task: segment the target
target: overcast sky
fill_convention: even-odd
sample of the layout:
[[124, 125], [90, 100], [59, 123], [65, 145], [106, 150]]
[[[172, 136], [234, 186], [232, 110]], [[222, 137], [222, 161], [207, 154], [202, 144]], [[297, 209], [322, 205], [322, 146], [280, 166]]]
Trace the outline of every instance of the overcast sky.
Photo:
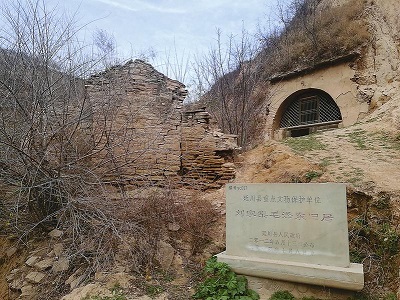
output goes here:
[[114, 36], [118, 47], [119, 57], [126, 58], [135, 57], [138, 53], [145, 52], [149, 49], [155, 50], [159, 60], [165, 56], [165, 52], [172, 51], [176, 48], [180, 57], [204, 53], [211, 44], [215, 42], [217, 28], [221, 29], [224, 35], [234, 34], [240, 34], [242, 25], [250, 32], [255, 32], [258, 23], [267, 17], [274, 6], [275, 0], [145, 0], [69, 0], [59, 2], [62, 9], [66, 9], [72, 12], [78, 11], [78, 20], [82, 23], [94, 22], [86, 26], [86, 38], [90, 39], [94, 30], [98, 29], [105, 30]]
[[[85, 25], [78, 35], [87, 44], [92, 44], [94, 33], [99, 30], [106, 31], [116, 42], [118, 57], [122, 62], [132, 58], [139, 58], [143, 54], [155, 54], [155, 58], [149, 60], [157, 69], [172, 78], [180, 80], [187, 84], [191, 76], [176, 78], [172, 72], [165, 72], [165, 61], [169, 58], [171, 63], [176, 64], [176, 56], [182, 66], [187, 61], [193, 61], [193, 56], [203, 56], [211, 46], [216, 47], [216, 32], [218, 28], [222, 33], [221, 37], [227, 40], [229, 35], [240, 37], [242, 28], [254, 35], [257, 31], [258, 24], [265, 24], [272, 18], [277, 18], [274, 12], [277, 2], [283, 3], [291, 0], [17, 0], [21, 3], [30, 1], [32, 3], [43, 1], [48, 10], [56, 6], [56, 13], [66, 13], [68, 21], [72, 14], [79, 25]], [[0, 0], [0, 5], [6, 7], [12, 7], [17, 4], [16, 0]], [[4, 20], [0, 18], [0, 27]]]

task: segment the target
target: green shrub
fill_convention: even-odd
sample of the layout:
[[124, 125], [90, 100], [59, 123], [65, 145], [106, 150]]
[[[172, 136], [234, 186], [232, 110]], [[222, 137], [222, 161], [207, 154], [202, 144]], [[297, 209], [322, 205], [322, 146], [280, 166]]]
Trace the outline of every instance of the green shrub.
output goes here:
[[398, 253], [399, 249], [399, 243], [400, 237], [398, 233], [393, 229], [392, 229], [388, 223], [384, 223], [380, 231], [381, 245], [379, 249], [378, 250], [378, 254], [381, 255], [385, 254], [394, 255]]
[[351, 297], [346, 300], [368, 300], [367, 296], [360, 292], [358, 293], [357, 293], [352, 297]]
[[397, 300], [397, 298], [396, 294], [392, 293], [388, 294], [384, 297], [384, 300]]
[[196, 292], [193, 297], [194, 299], [215, 300], [258, 300], [259, 296], [255, 291], [248, 289], [247, 280], [244, 276], [239, 276], [232, 271], [226, 263], [218, 262], [217, 261], [216, 257], [212, 257], [207, 262], [205, 268], [205, 280], [196, 287]]
[[162, 287], [158, 285], [153, 285], [150, 284], [146, 285], [146, 294], [152, 297], [153, 297], [163, 292], [163, 288]]
[[293, 300], [296, 298], [288, 291], [277, 291], [271, 296], [270, 300]]
[[309, 181], [310, 181], [321, 176], [322, 174], [322, 173], [315, 171], [308, 171], [305, 175], [306, 179]]

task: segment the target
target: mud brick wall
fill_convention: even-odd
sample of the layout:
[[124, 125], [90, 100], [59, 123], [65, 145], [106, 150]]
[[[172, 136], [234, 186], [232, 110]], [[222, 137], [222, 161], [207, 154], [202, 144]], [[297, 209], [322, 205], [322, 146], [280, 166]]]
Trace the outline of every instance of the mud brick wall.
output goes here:
[[[93, 137], [97, 152], [94, 162], [96, 172], [104, 179], [125, 184], [154, 183], [161, 185], [166, 183], [183, 184], [195, 184], [206, 188], [219, 186], [234, 177], [234, 171], [233, 164], [227, 163], [236, 145], [234, 136], [226, 136], [222, 133], [214, 134], [209, 127], [209, 114], [204, 110], [192, 113], [183, 111], [183, 101], [188, 93], [182, 83], [170, 79], [154, 69], [151, 65], [139, 60], [134, 60], [122, 66], [116, 66], [102, 73], [90, 77], [86, 83], [86, 98], [91, 103], [93, 111]], [[230, 141], [231, 145], [227, 147]]]

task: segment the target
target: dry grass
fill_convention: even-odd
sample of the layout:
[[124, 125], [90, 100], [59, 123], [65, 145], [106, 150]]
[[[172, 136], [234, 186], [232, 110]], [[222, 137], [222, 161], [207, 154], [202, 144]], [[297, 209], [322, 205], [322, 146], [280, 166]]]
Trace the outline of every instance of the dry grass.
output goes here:
[[[179, 249], [176, 241], [180, 240], [188, 250], [185, 259], [189, 260], [203, 250], [211, 240], [210, 234], [211, 228], [216, 220], [216, 211], [209, 201], [201, 199], [198, 191], [188, 190], [175, 190], [171, 188], [156, 188], [150, 186], [129, 191], [127, 197], [123, 197], [119, 194], [109, 191], [95, 198], [75, 199], [71, 201], [58, 211], [56, 216], [59, 221], [54, 226], [63, 232], [62, 241], [64, 245], [63, 256], [69, 257], [70, 269], [60, 274], [53, 274], [52, 279], [47, 281], [39, 287], [42, 299], [52, 299], [69, 290], [69, 286], [64, 281], [79, 268], [82, 268], [84, 277], [81, 282], [87, 282], [91, 280], [96, 272], [108, 272], [113, 270], [122, 263], [126, 272], [132, 273], [143, 279], [147, 275], [167, 271], [162, 269], [157, 258], [158, 245], [161, 240], [171, 244], [175, 249]], [[38, 227], [30, 229], [30, 234], [25, 236], [24, 241], [46, 237]], [[8, 232], [12, 234], [15, 224], [11, 223], [7, 227]], [[29, 223], [29, 215], [25, 216], [20, 215], [20, 220], [25, 219], [24, 223]], [[175, 229], [171, 229], [170, 225], [174, 223]]]
[[[348, 54], [362, 46], [369, 40], [370, 36], [364, 14], [366, 2], [363, 0], [355, 0], [336, 7], [330, 7], [321, 9], [314, 5], [310, 4], [312, 8], [305, 12], [297, 11], [290, 23], [282, 32], [277, 32], [264, 38], [267, 46], [261, 56], [262, 61], [264, 61], [265, 71], [268, 78], [271, 74], [291, 71], [297, 68], [309, 67], [325, 60], [341, 56]], [[313, 0], [309, 1], [303, 1], [304, 3], [313, 3]]]

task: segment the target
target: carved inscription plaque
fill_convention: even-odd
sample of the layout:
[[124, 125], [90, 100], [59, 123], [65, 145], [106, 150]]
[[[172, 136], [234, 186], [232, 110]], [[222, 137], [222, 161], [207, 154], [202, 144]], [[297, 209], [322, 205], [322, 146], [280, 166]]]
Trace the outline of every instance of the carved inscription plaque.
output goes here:
[[328, 184], [228, 184], [226, 188], [226, 205], [227, 209], [226, 224], [226, 254], [245, 257], [255, 257], [276, 260], [345, 267], [349, 267], [349, 254], [347, 216], [346, 189], [345, 184], [326, 183]]

